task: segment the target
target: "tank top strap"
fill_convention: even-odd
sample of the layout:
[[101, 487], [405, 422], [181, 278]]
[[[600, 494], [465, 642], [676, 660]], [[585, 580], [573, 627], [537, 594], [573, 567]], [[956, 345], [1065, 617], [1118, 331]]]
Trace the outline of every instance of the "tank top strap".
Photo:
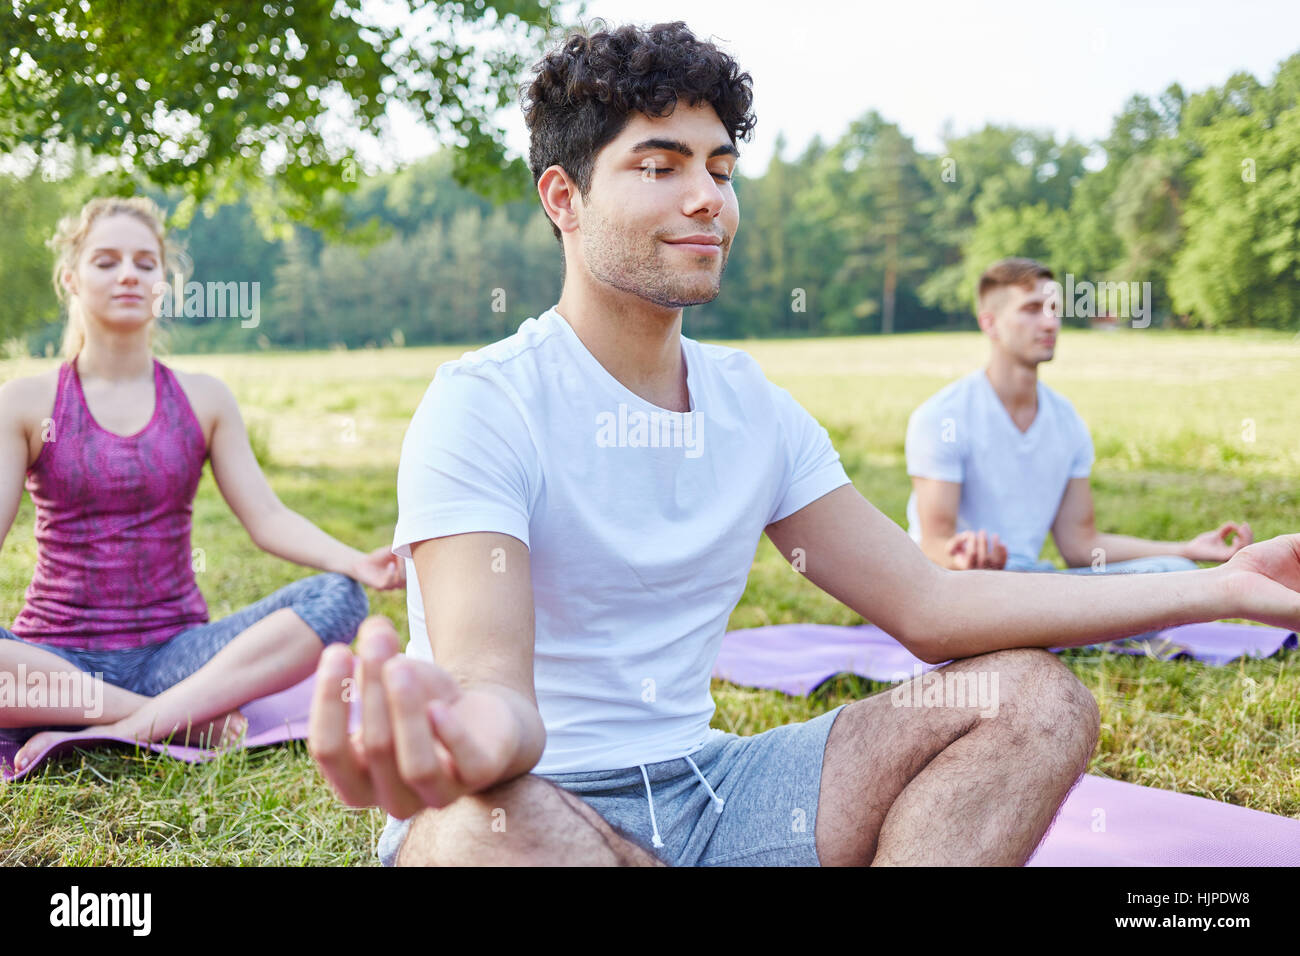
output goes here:
[[73, 371], [71, 361], [63, 361], [59, 367], [55, 401], [51, 414], [51, 423], [57, 427], [62, 414], [67, 405], [70, 392], [75, 387], [72, 379]]
[[192, 433], [205, 461], [208, 452], [206, 436], [197, 414], [173, 370], [162, 362], [155, 358], [156, 390], [157, 400], [160, 408], [166, 408], [168, 420]]
[[41, 421], [42, 447], [35, 460], [25, 471], [29, 476], [40, 468], [50, 456], [48, 451], [60, 435], [77, 433], [83, 421], [80, 404], [77, 398], [73, 366], [70, 361], [64, 361], [59, 365], [55, 399], [49, 418]]

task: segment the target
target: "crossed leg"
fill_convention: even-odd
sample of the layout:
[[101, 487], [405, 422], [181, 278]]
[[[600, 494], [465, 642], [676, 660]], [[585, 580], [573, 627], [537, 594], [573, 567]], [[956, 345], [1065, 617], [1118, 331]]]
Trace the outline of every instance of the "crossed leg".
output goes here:
[[[995, 693], [972, 706], [900, 707], [893, 701], [912, 698], [913, 682], [846, 706], [836, 718], [826, 743], [815, 831], [817, 853], [823, 865], [911, 864], [1021, 865], [1028, 859], [1086, 766], [1098, 734], [1099, 714], [1091, 693], [1049, 651], [1016, 648], [957, 661], [931, 672], [940, 676], [986, 674], [984, 686]], [[657, 857], [619, 834], [586, 802], [539, 776], [528, 774], [437, 809], [424, 809], [414, 817], [396, 861], [398, 865], [570, 865], [589, 866], [664, 865]]]
[[[815, 834], [818, 857], [826, 865], [1022, 865], [1031, 856], [1067, 796], [1084, 772], [1097, 739], [1100, 715], [1094, 698], [1061, 661], [1043, 649], [1020, 648], [994, 652], [953, 662], [903, 685], [846, 706], [836, 719], [826, 742]], [[993, 706], [899, 706], [900, 701], [916, 702], [915, 681], [923, 681], [922, 688], [937, 686], [932, 675], [959, 675], [969, 689], [982, 671], [997, 706], [993, 716], [980, 716]]]
[[[288, 608], [268, 615], [243, 632], [191, 675], [153, 697], [140, 695], [92, 677], [105, 703], [101, 718], [92, 720], [84, 715], [64, 721], [69, 724], [95, 724], [97, 732], [145, 742], [172, 738], [213, 746], [234, 740], [248, 725], [238, 706], [297, 683], [310, 674], [322, 647], [318, 636]], [[90, 730], [42, 730], [32, 735], [14, 757], [19, 770], [39, 753], [65, 739], [90, 735]], [[48, 724], [58, 719], [48, 707], [44, 712], [17, 714], [8, 719], [17, 725]], [[5, 640], [4, 657], [28, 652], [24, 646]], [[60, 657], [61, 671], [73, 670]]]
[[[326, 573], [302, 579], [221, 620], [192, 628], [161, 646], [151, 659], [139, 694], [100, 681], [106, 719], [96, 719], [102, 733], [143, 741], [198, 739], [200, 745], [217, 746], [236, 740], [248, 724], [238, 708], [247, 702], [290, 687], [310, 675], [326, 642], [351, 640], [369, 606], [363, 586], [342, 574]], [[45, 731], [34, 734], [14, 757], [19, 769], [44, 749], [66, 738], [89, 735], [87, 731]], [[16, 662], [16, 655], [38, 651], [48, 664], [57, 659], [60, 671], [70, 670], [67, 660], [18, 641], [0, 640], [0, 670]], [[17, 710], [3, 719], [11, 726], [31, 726], [58, 722], [48, 707], [43, 712], [29, 713]], [[87, 724], [87, 716], [64, 721], [69, 724]]]
[[[23, 745], [15, 755], [20, 770], [29, 757], [63, 736], [87, 735], [95, 727], [109, 727], [128, 717], [149, 701], [149, 697], [120, 686], [93, 673], [46, 649], [16, 640], [0, 639], [0, 675], [25, 674], [28, 680], [39, 678], [48, 690], [38, 704], [15, 703], [0, 709], [0, 733], [11, 739], [16, 730]], [[203, 746], [238, 737], [246, 722], [237, 708], [207, 720], [194, 720], [187, 725], [187, 732], [177, 735], [176, 743]], [[84, 727], [82, 731], [51, 728]], [[7, 633], [0, 628], [0, 637]]]
[[28, 675], [41, 674], [46, 687], [76, 687], [80, 692], [75, 700], [61, 701], [57, 694], [50, 695], [54, 700], [42, 700], [39, 706], [26, 706], [18, 702], [0, 709], [0, 728], [16, 728], [50, 724], [59, 725], [86, 725], [109, 724], [130, 714], [145, 702], [146, 697], [95, 677], [61, 656], [40, 647], [16, 640], [0, 639], [0, 673], [15, 675], [24, 672]]
[[588, 803], [538, 775], [526, 774], [475, 794], [463, 796], [445, 808], [421, 810], [413, 819], [396, 861], [397, 866], [665, 866], [658, 857], [617, 833]]

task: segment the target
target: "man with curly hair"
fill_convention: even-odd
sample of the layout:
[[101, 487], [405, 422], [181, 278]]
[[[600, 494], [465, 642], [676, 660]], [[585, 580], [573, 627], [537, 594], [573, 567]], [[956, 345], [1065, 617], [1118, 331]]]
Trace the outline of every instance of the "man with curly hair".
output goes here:
[[[854, 490], [824, 429], [743, 352], [683, 336], [682, 308], [715, 299], [740, 219], [734, 184], [739, 142], [752, 128], [750, 80], [726, 54], [677, 23], [573, 34], [540, 62], [525, 101], [537, 193], [563, 247], [566, 277], [560, 301], [507, 338], [441, 366], [408, 427], [401, 456], [394, 551], [408, 560], [410, 639], [405, 655], [390, 622], [371, 617], [361, 629], [357, 674], [349, 650], [330, 647], [321, 661], [308, 741], [323, 772], [350, 806], [380, 805], [391, 814], [378, 848], [384, 864], [770, 865], [1023, 864], [1087, 764], [1099, 730], [1096, 701], [1046, 648], [1224, 615], [1295, 624], [1300, 615], [1300, 534], [1259, 543], [1216, 570], [1102, 578], [947, 571], [928, 560], [909, 537]], [[764, 531], [797, 570], [930, 663], [953, 662], [895, 690], [749, 737], [711, 728], [710, 671]], [[363, 726], [349, 737], [345, 688], [357, 682]]]

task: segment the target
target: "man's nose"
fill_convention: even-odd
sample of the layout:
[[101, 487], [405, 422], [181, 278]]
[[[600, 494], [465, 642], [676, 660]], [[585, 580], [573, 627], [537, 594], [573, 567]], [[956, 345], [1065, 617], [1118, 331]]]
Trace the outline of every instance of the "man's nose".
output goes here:
[[711, 216], [717, 216], [720, 212], [725, 201], [722, 189], [707, 169], [693, 179], [693, 188], [689, 204], [692, 208], [688, 215], [700, 210], [707, 210]]

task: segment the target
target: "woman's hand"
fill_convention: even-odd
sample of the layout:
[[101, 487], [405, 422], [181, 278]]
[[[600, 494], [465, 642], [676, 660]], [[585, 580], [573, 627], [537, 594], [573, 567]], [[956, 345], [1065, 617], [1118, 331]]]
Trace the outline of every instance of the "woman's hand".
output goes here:
[[404, 559], [392, 553], [390, 547], [381, 547], [356, 560], [349, 570], [348, 575], [364, 585], [376, 590], [386, 590], [405, 587], [405, 563]]

